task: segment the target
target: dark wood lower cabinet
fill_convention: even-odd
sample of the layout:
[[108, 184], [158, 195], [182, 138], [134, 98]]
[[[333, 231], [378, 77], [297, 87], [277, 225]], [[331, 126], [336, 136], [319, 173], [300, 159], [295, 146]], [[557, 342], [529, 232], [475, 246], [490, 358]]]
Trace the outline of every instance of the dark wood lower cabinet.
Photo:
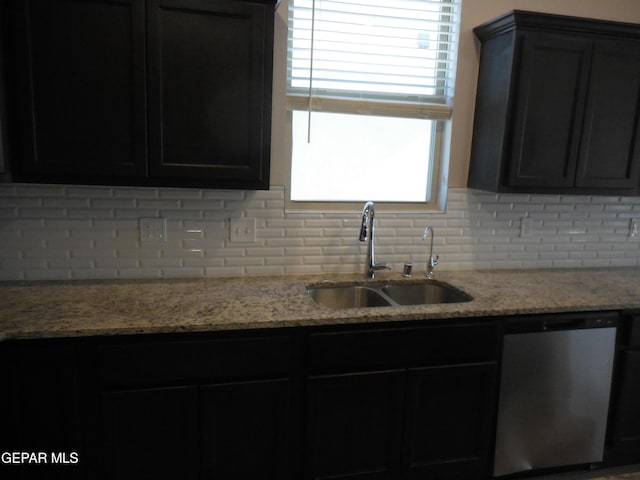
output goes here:
[[404, 478], [413, 480], [452, 479], [466, 480], [487, 478], [490, 443], [492, 428], [496, 379], [496, 363], [445, 366], [411, 369], [408, 374], [403, 461]]
[[158, 388], [104, 393], [103, 398], [103, 407], [105, 443], [102, 454], [104, 478], [132, 480], [166, 478], [198, 479], [198, 415], [197, 406], [198, 394], [197, 387], [189, 386], [181, 387]]
[[276, 480], [288, 478], [287, 452], [288, 444], [289, 382], [285, 379], [202, 386], [200, 390], [200, 424], [202, 479]]
[[[129, 480], [160, 479], [201, 480], [483, 480], [490, 478], [496, 408], [500, 322], [450, 322], [439, 324], [400, 326], [362, 326], [256, 332], [239, 332], [0, 342], [0, 365], [5, 366], [0, 398], [0, 452], [48, 452], [48, 463], [13, 466], [0, 461], [0, 479]], [[640, 313], [622, 313], [605, 465], [640, 464]], [[67, 462], [51, 463], [53, 452], [59, 459]]]
[[19, 464], [3, 458], [0, 464], [0, 478], [26, 480], [37, 479], [58, 480], [72, 480], [84, 478], [84, 452], [80, 428], [81, 416], [79, 405], [79, 384], [76, 351], [73, 345], [65, 342], [47, 341], [3, 342], [0, 346], [0, 358], [3, 369], [3, 384], [0, 395], [0, 405], [2, 412], [0, 423], [0, 452], [36, 453], [36, 457], [20, 460]]
[[405, 371], [393, 371], [358, 373], [320, 376], [309, 379], [308, 400], [308, 463], [306, 479], [325, 479], [334, 478], [360, 480], [382, 480], [398, 478]]
[[[0, 360], [9, 365], [8, 388], [0, 391], [0, 406], [10, 412], [0, 422], [3, 451], [37, 450], [79, 452], [78, 465], [36, 468], [14, 468], [7, 477], [5, 465], [0, 465], [0, 478], [39, 479], [133, 480], [154, 479], [207, 480], [418, 480], [427, 479], [468, 480], [488, 478], [496, 379], [497, 323], [475, 323], [468, 325], [395, 329], [391, 326], [324, 329], [316, 339], [301, 329], [278, 332], [231, 332], [224, 334], [135, 336], [118, 338], [74, 339], [43, 342], [6, 342], [0, 345]], [[433, 348], [417, 348], [415, 339], [448, 344], [442, 356]], [[327, 352], [339, 353], [335, 345], [342, 345], [342, 360], [336, 364]], [[467, 326], [477, 334], [468, 337]]]
[[382, 326], [325, 330], [310, 334], [308, 361], [312, 376], [308, 384], [307, 438], [308, 446], [306, 480], [345, 479], [433, 480], [482, 479], [490, 477], [489, 461], [495, 416], [496, 374], [500, 334], [497, 321], [422, 325]]
[[612, 464], [621, 464], [640, 463], [640, 349], [621, 352], [618, 370], [621, 374], [618, 379], [617, 400], [614, 405], [614, 414], [611, 420], [611, 444], [608, 452], [607, 461]]
[[104, 444], [101, 456], [103, 479], [139, 480], [144, 479], [277, 479], [285, 478], [286, 466], [286, 438], [288, 381], [276, 380], [199, 386], [183, 386], [109, 392], [103, 394]]
[[306, 478], [316, 480], [339, 478], [360, 480], [397, 479], [419, 480], [444, 479], [482, 479], [488, 477], [496, 378], [496, 363], [488, 362], [479, 364], [469, 364], [317, 376], [309, 380], [308, 423], [308, 468]]

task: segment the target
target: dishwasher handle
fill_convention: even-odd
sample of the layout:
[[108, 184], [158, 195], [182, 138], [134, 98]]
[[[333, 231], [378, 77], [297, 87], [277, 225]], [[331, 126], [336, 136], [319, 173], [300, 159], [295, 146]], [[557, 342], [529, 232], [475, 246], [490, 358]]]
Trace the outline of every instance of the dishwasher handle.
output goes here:
[[585, 328], [586, 324], [586, 320], [583, 318], [577, 318], [573, 319], [561, 319], [547, 320], [543, 321], [542, 326], [542, 330], [545, 331], [568, 330]]

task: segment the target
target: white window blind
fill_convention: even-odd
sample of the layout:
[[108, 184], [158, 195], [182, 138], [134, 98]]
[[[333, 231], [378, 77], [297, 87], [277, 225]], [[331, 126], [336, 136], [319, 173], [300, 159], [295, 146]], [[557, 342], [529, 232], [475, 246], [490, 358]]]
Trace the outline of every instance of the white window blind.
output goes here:
[[459, 0], [289, 0], [288, 85], [288, 96], [291, 108], [315, 111], [421, 118], [440, 120], [449, 118], [451, 113], [450, 100], [453, 94], [458, 32]]

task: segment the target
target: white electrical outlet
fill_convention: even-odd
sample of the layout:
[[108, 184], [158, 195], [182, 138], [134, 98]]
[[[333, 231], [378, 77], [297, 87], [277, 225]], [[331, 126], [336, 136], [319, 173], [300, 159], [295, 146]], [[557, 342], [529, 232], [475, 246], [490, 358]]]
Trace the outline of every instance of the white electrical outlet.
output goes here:
[[632, 237], [640, 237], [640, 219], [631, 219], [630, 221], [629, 232], [629, 236]]
[[166, 218], [140, 218], [139, 221], [140, 242], [144, 243], [155, 242], [165, 242], [167, 238], [166, 225]]
[[235, 243], [256, 243], [256, 222], [255, 218], [242, 218], [240, 219], [230, 219], [230, 242]]

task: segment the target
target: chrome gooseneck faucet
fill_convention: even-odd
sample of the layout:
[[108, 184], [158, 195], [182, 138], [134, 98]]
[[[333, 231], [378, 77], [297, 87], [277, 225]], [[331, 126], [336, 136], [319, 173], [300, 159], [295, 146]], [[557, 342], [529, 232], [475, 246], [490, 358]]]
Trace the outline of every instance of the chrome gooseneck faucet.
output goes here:
[[359, 239], [362, 242], [367, 241], [367, 262], [365, 268], [365, 274], [367, 278], [372, 279], [374, 278], [376, 270], [389, 269], [386, 263], [379, 263], [375, 261], [375, 212], [374, 203], [370, 201], [365, 203], [362, 213], [362, 220]]
[[432, 227], [426, 225], [423, 235], [422, 239], [426, 240], [430, 232], [431, 234], [431, 238], [429, 256], [428, 260], [426, 276], [430, 278], [434, 277], [434, 267], [438, 265], [439, 259], [439, 255], [433, 256], [433, 251], [434, 231]]

